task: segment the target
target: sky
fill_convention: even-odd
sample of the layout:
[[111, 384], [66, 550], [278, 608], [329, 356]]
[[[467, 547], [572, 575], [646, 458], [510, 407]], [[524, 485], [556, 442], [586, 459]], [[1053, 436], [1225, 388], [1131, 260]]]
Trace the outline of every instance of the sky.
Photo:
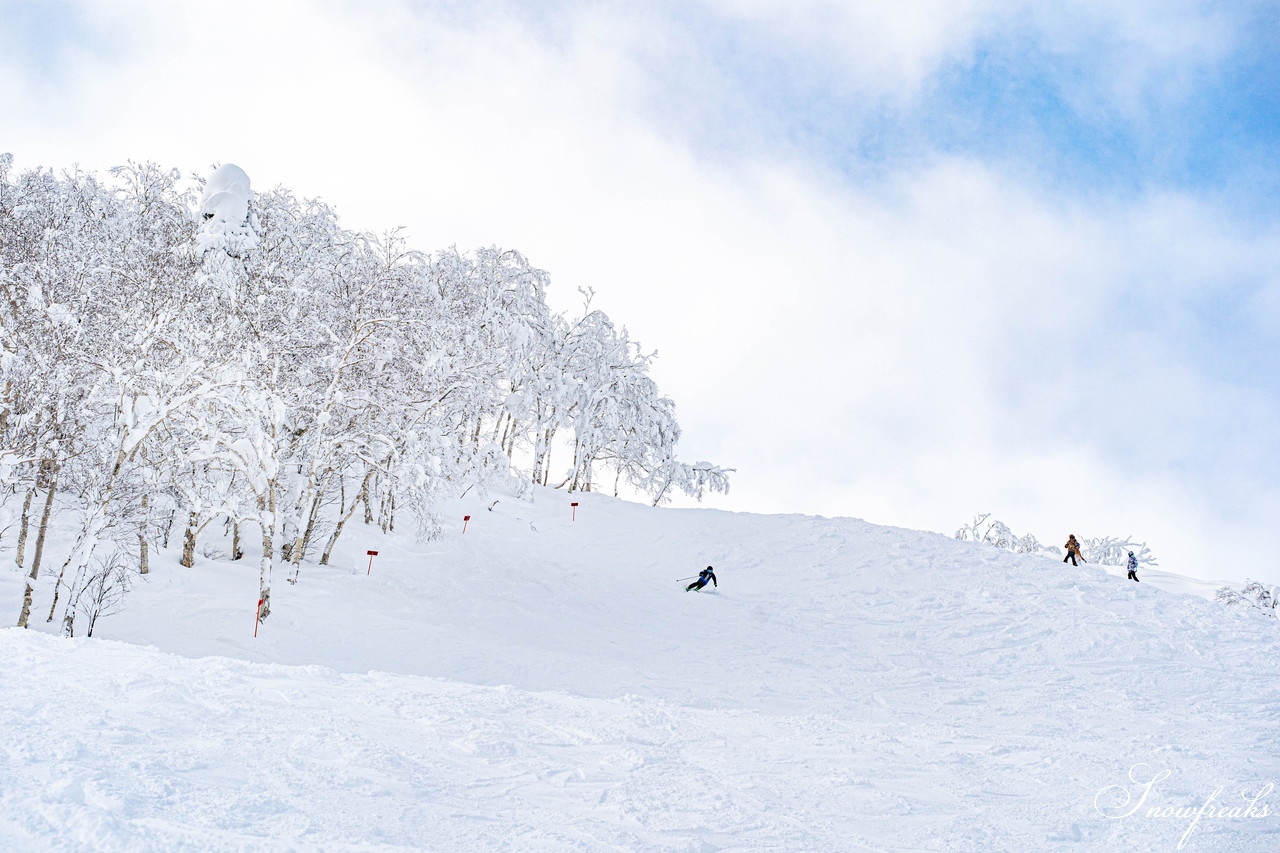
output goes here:
[[376, 232], [402, 225], [417, 249], [513, 247], [551, 274], [554, 307], [576, 309], [581, 288], [658, 358], [653, 375], [678, 405], [682, 456], [737, 468], [730, 494], [705, 503], [732, 510], [840, 515], [949, 533], [983, 512], [1055, 546], [1075, 536], [1129, 536], [1149, 544], [1165, 569], [1202, 578], [1280, 580], [1271, 540], [1280, 512], [1280, 213], [1280, 5], [1274, 2], [958, 0], [658, 0], [642, 4], [577, 0], [227, 1], [214, 6], [156, 1], [0, 0], [0, 145], [20, 167], [105, 169], [129, 160], [158, 162], [198, 175], [225, 161], [242, 166], [260, 189], [280, 185], [333, 204], [347, 227]]

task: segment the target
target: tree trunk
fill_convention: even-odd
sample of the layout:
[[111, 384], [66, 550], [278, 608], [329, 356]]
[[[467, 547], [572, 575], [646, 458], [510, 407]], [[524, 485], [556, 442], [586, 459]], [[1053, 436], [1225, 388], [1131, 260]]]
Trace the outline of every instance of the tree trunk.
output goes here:
[[[364, 524], [369, 525], [373, 524], [373, 513], [372, 511], [370, 489], [367, 487], [362, 490], [362, 498], [364, 505]], [[374, 473], [371, 470], [370, 474]]]
[[515, 417], [511, 416], [509, 419], [506, 431], [504, 435], [504, 445], [507, 450], [507, 455], [512, 458], [514, 457], [514, 450], [517, 437], [519, 433], [519, 424]]
[[[139, 549], [139, 571], [141, 575], [149, 575], [149, 544], [147, 538], [147, 527], [150, 503], [149, 494], [143, 493], [141, 500], [142, 516], [138, 531]], [[93, 630], [90, 626], [90, 635]]]
[[275, 549], [276, 502], [274, 483], [268, 483], [269, 495], [258, 499], [262, 546], [262, 554], [260, 560], [260, 602], [258, 612], [258, 622], [264, 622], [270, 611], [270, 581]]
[[[33, 582], [37, 579], [43, 552], [54, 495], [56, 491], [56, 471], [48, 477], [47, 485], [48, 490], [37, 535], [32, 567], [27, 577], [22, 608], [18, 622], [18, 627], [27, 628], [32, 604]], [[55, 592], [55, 607], [56, 605], [56, 590]]]
[[306, 486], [307, 493], [301, 502], [307, 506], [305, 527], [301, 527], [290, 551], [290, 560], [293, 564], [291, 582], [296, 583], [300, 570], [300, 565], [309, 547], [315, 528], [316, 522], [322, 507], [324, 490], [330, 485], [330, 477], [333, 473], [332, 468], [326, 468], [324, 471], [310, 476]]
[[308, 548], [313, 534], [321, 503], [320, 497], [318, 493], [311, 504], [311, 510], [307, 520], [305, 529], [295, 546], [291, 550], [290, 556], [293, 568], [289, 582], [296, 584], [300, 573], [300, 565]]
[[508, 413], [504, 412], [500, 417], [495, 428], [494, 437], [510, 459], [513, 454], [513, 444], [508, 440], [513, 431], [515, 419]]
[[322, 495], [318, 494], [316, 499], [312, 505], [312, 509], [307, 524], [295, 562], [300, 563], [305, 557], [305, 555], [309, 548], [311, 540], [315, 530], [322, 501]]
[[53, 500], [56, 492], [57, 470], [53, 469], [47, 472], [46, 485], [48, 490], [38, 529], [33, 558], [33, 563], [29, 576], [32, 581], [37, 579], [46, 539]]
[[52, 622], [55, 614], [57, 605], [60, 597], [60, 592], [62, 587], [66, 569], [72, 560], [70, 556], [61, 569], [55, 585], [55, 591], [52, 604], [46, 622]]
[[25, 548], [29, 524], [29, 513], [31, 504], [36, 491], [34, 485], [27, 493], [23, 503], [15, 560], [17, 566], [21, 570], [23, 566], [25, 557]]
[[33, 590], [31, 580], [26, 579], [22, 608], [17, 626], [23, 628], [27, 628], [32, 604]]
[[553, 439], [556, 430], [550, 427], [543, 430], [537, 431], [535, 435], [534, 458], [534, 473], [533, 482], [537, 485], [546, 485], [549, 478], [550, 463]]
[[669, 473], [661, 489], [656, 492], [652, 506], [658, 507], [672, 483], [673, 478]]
[[185, 567], [189, 568], [193, 567], [196, 547], [197, 533], [198, 513], [190, 510], [188, 524], [184, 532], [183, 549], [180, 564]]
[[575, 436], [575, 441], [573, 457], [573, 463], [574, 467], [569, 488], [569, 492], [574, 492], [579, 490], [581, 483], [581, 439]]
[[361, 491], [348, 509], [339, 519], [333, 532], [327, 542], [320, 561], [320, 565], [328, 565], [332, 550], [341, 534], [345, 525], [365, 497], [373, 473], [371, 470], [365, 477], [361, 487]]
[[243, 558], [243, 553], [240, 546], [240, 534], [238, 521], [232, 522], [232, 550], [231, 557], [232, 561], [237, 561]]

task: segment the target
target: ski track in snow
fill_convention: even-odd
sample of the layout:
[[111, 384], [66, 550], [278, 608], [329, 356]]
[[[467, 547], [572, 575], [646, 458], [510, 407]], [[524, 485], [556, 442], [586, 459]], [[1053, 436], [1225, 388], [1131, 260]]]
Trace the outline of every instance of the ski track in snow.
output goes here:
[[[1094, 808], [1095, 796], [1140, 763], [1170, 771], [1149, 804], [1195, 808], [1220, 785], [1226, 800], [1280, 778], [1280, 633], [1272, 621], [1107, 573], [854, 520], [652, 509], [586, 494], [572, 523], [564, 494], [540, 490], [533, 505], [510, 498], [457, 504], [457, 516], [472, 514], [468, 530], [422, 546], [405, 537], [352, 531], [331, 567], [305, 565], [298, 585], [274, 584], [273, 613], [256, 640], [251, 636], [256, 564], [203, 560], [190, 570], [159, 558], [153, 576], [131, 594], [126, 615], [102, 618], [93, 639], [64, 640], [35, 631], [0, 630], [0, 848], [18, 851], [460, 850], [887, 851], [1176, 850], [1189, 821], [1144, 816], [1106, 819]], [[1280, 850], [1280, 817], [1269, 818], [1201, 820], [1181, 849], [1203, 851]], [[721, 587], [691, 594], [676, 580], [714, 564]], [[21, 575], [0, 569], [0, 600], [21, 601]], [[44, 579], [35, 605], [48, 611], [52, 590]], [[368, 577], [366, 547], [380, 550]]]

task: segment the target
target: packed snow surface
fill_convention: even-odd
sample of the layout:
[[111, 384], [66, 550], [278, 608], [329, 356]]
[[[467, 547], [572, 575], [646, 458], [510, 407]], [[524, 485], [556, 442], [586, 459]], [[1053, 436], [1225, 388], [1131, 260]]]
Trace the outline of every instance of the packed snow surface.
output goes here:
[[[856, 520], [654, 509], [598, 496], [542, 490], [531, 503], [495, 495], [455, 504], [456, 526], [433, 544], [359, 525], [344, 537], [333, 566], [304, 565], [296, 586], [277, 569], [272, 616], [253, 637], [258, 561], [228, 562], [222, 541], [204, 540], [205, 557], [186, 570], [167, 554], [128, 598], [125, 613], [100, 619], [93, 639], [62, 639], [43, 632], [53, 590], [43, 578], [34, 604], [39, 630], [0, 629], [0, 849], [10, 851], [342, 850], [793, 851], [1280, 851], [1280, 797], [1266, 787], [1280, 780], [1280, 635], [1274, 621], [1086, 564], [1080, 567]], [[0, 595], [17, 613], [22, 583], [10, 550], [0, 550]], [[720, 587], [686, 594], [682, 580], [714, 564]]]

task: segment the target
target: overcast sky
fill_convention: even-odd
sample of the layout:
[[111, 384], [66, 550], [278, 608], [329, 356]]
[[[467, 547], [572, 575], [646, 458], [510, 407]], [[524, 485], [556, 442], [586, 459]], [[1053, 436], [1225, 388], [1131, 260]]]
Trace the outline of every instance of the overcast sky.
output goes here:
[[1057, 546], [1070, 534], [1145, 539], [1167, 569], [1200, 577], [1280, 581], [1274, 542], [1280, 512], [1280, 213], [1280, 16], [1276, 2], [1165, 0], [657, 0], [645, 3], [424, 0], [420, 2], [224, 2], [0, 0], [0, 147], [24, 166], [107, 168], [132, 158], [205, 173], [212, 163], [238, 163], [261, 189], [279, 185], [333, 203], [348, 227], [374, 231], [404, 224], [416, 248], [514, 247], [551, 274], [555, 307], [574, 307], [580, 286], [660, 359], [654, 373], [681, 413], [682, 455], [738, 468], [731, 494], [710, 503], [730, 509], [840, 515], [950, 533], [981, 510]]

